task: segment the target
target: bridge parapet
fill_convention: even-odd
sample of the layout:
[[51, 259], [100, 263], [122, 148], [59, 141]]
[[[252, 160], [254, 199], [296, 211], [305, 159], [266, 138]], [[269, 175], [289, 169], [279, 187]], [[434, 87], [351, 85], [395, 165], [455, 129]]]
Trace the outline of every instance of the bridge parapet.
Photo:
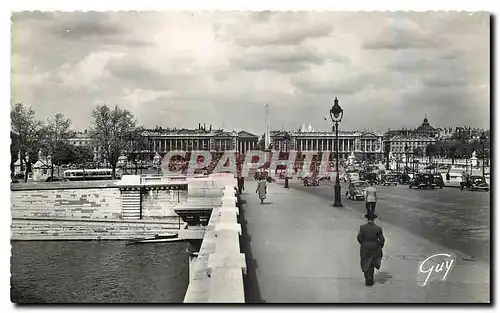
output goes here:
[[235, 182], [224, 187], [220, 205], [212, 208], [209, 221], [204, 230], [203, 238], [198, 252], [192, 252], [190, 256], [190, 282], [183, 302], [190, 303], [244, 303], [243, 275], [246, 274], [246, 263], [245, 256], [241, 251], [238, 238], [241, 234], [241, 226], [238, 222], [239, 211], [236, 206], [237, 200], [235, 193]]

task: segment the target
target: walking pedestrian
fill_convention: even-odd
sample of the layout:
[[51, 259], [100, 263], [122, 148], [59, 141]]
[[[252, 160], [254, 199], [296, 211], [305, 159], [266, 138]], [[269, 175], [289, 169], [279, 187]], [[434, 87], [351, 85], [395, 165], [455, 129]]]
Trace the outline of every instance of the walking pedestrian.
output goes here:
[[237, 179], [238, 191], [239, 194], [242, 194], [242, 191], [245, 190], [244, 185], [244, 178], [240, 175], [242, 174], [240, 174]]
[[264, 199], [266, 199], [267, 189], [267, 185], [266, 180], [262, 177], [260, 177], [259, 180], [256, 191], [256, 194], [257, 192], [261, 202], [262, 205], [264, 203]]
[[373, 185], [373, 182], [370, 181], [370, 185], [366, 190], [366, 206], [367, 214], [371, 214], [370, 213], [374, 214], [375, 212], [376, 202], [378, 198], [377, 196], [376, 189]]
[[374, 221], [377, 217], [377, 215], [373, 213], [371, 214], [367, 214], [364, 216], [368, 219], [368, 223], [360, 226], [360, 228], [357, 239], [361, 246], [360, 247], [361, 269], [364, 274], [366, 286], [373, 286], [374, 282], [374, 268], [380, 269], [381, 261], [383, 254], [382, 249], [385, 243], [385, 239], [383, 235], [382, 228], [374, 223]]

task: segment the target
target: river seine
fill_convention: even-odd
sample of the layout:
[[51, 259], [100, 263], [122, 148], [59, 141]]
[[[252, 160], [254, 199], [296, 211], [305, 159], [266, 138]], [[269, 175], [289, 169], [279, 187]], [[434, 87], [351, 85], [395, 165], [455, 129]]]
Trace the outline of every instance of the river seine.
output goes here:
[[128, 245], [123, 241], [13, 241], [11, 263], [11, 299], [15, 303], [182, 303], [189, 281], [189, 272], [188, 257], [186, 253], [187, 243], [159, 243]]

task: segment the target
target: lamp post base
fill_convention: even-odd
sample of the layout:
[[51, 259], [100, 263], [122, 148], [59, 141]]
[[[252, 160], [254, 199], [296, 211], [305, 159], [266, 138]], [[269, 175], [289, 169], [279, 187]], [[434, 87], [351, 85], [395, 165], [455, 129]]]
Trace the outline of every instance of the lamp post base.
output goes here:
[[334, 198], [334, 202], [333, 206], [336, 207], [341, 207], [343, 206], [341, 200], [341, 188], [339, 178], [337, 174], [336, 182], [334, 188], [334, 193], [335, 197]]
[[285, 178], [285, 183], [284, 188], [289, 188], [289, 179], [287, 178]]

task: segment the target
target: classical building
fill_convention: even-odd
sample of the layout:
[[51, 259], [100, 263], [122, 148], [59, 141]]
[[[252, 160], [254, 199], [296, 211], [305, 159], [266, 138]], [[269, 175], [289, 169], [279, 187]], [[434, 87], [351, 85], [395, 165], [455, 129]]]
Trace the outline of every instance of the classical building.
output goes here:
[[198, 150], [205, 150], [213, 152], [235, 151], [239, 153], [244, 153], [249, 150], [255, 150], [258, 146], [259, 136], [243, 131], [238, 132], [234, 131], [216, 130], [211, 127], [208, 129], [200, 124], [198, 129], [165, 129], [147, 130], [142, 133], [142, 138], [132, 142], [132, 149], [142, 154], [144, 160], [152, 160], [156, 153], [163, 155], [170, 151], [179, 150], [185, 151]]
[[[309, 125], [308, 127], [302, 126], [301, 130], [293, 131], [275, 131], [271, 132], [271, 146], [273, 151], [279, 151], [284, 152], [292, 150], [303, 151], [335, 151], [335, 132], [316, 131]], [[379, 161], [383, 160], [384, 153], [383, 144], [383, 133], [352, 131], [343, 131], [339, 130], [339, 154], [340, 158], [345, 159], [353, 152], [358, 159], [364, 160]]]
[[85, 131], [76, 132], [74, 136], [68, 140], [70, 144], [74, 145], [75, 146], [91, 146], [91, 139], [86, 129]]
[[411, 137], [409, 136], [417, 137], [421, 136], [426, 137], [438, 137], [440, 130], [431, 126], [426, 116], [421, 125], [413, 129], [409, 129], [405, 128], [397, 130], [388, 130], [385, 135], [386, 138], [390, 138], [394, 136], [406, 136]]
[[419, 127], [412, 129], [389, 130], [384, 137], [385, 156], [387, 159], [390, 154], [396, 159], [400, 159], [406, 155], [410, 156], [411, 154], [416, 153], [425, 156], [426, 148], [428, 144], [435, 143], [438, 139], [440, 134], [443, 134], [443, 131], [430, 125], [430, 124], [426, 116]]
[[[429, 136], [414, 134], [416, 135], [403, 136], [397, 135], [386, 139], [385, 142], [386, 147], [389, 147], [387, 153], [392, 153], [393, 156], [397, 158], [402, 158], [406, 153], [409, 157], [416, 152], [417, 156], [425, 156], [425, 153], [427, 145], [437, 142], [435, 137], [427, 137]], [[406, 147], [408, 147], [406, 151]]]

